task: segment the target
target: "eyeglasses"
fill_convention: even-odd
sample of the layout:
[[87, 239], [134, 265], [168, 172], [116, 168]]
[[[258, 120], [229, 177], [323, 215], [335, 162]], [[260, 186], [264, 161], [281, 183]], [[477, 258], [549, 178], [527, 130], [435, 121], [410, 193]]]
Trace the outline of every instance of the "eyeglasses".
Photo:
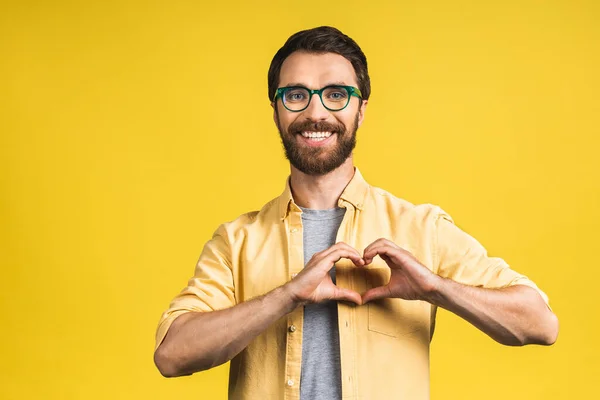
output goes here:
[[299, 112], [305, 110], [309, 105], [314, 94], [318, 94], [324, 107], [330, 111], [339, 111], [344, 109], [350, 102], [351, 96], [355, 96], [362, 100], [362, 95], [359, 89], [351, 86], [334, 85], [330, 85], [318, 90], [313, 90], [300, 86], [282, 87], [277, 89], [273, 101], [276, 102], [278, 97], [280, 97], [285, 108], [290, 111], [295, 112]]

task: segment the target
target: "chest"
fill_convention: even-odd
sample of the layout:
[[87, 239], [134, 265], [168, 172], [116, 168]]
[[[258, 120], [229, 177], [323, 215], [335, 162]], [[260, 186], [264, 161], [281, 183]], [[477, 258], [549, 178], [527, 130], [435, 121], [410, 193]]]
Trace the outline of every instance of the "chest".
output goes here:
[[[237, 301], [244, 301], [262, 295], [292, 279], [304, 266], [316, 251], [320, 251], [338, 242], [342, 241], [353, 247], [361, 254], [368, 245], [380, 238], [388, 239], [411, 253], [424, 265], [433, 270], [431, 233], [409, 219], [395, 218], [383, 218], [379, 216], [348, 209], [346, 213], [336, 223], [316, 224], [312, 221], [303, 221], [299, 213], [265, 229], [247, 231], [242, 245], [237, 251], [233, 259], [234, 283]], [[356, 268], [349, 260], [342, 259], [336, 263], [336, 273], [340, 278], [336, 284], [360, 291], [386, 283], [389, 279], [389, 269], [381, 258], [376, 257], [371, 265], [365, 270]]]

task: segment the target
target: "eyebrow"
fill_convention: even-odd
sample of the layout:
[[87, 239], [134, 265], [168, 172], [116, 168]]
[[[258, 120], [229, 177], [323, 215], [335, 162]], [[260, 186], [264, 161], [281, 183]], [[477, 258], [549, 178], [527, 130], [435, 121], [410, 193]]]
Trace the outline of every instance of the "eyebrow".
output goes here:
[[[332, 86], [347, 86], [347, 84], [345, 82], [341, 81], [336, 81], [334, 82], [330, 82], [323, 86], [323, 87]], [[302, 83], [290, 83], [281, 87], [299, 87], [308, 88], [308, 86]]]

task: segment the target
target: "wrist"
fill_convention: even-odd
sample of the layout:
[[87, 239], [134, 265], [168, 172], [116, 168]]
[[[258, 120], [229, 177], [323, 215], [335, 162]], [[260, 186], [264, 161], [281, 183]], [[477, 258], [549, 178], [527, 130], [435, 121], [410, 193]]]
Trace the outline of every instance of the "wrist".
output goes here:
[[426, 287], [422, 295], [422, 299], [421, 299], [434, 305], [439, 306], [441, 302], [445, 292], [446, 288], [450, 281], [437, 275], [433, 274], [431, 281]]
[[302, 301], [294, 292], [290, 282], [289, 282], [281, 286], [276, 289], [280, 292], [282, 299], [285, 305], [289, 308], [289, 313], [295, 309], [300, 306], [304, 305], [306, 302]]

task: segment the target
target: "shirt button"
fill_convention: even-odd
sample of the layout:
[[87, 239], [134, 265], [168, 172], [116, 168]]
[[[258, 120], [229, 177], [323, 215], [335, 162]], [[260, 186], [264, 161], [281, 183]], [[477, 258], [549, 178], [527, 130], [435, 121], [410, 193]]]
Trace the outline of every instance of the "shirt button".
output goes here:
[[287, 382], [287, 385], [291, 387], [292, 386], [294, 385], [294, 381], [291, 379], [290, 378]]
[[296, 329], [295, 325], [291, 325], [291, 327], [290, 325], [288, 329], [290, 333], [291, 331], [292, 333], [296, 331]]
[[292, 233], [294, 233], [298, 231], [298, 229], [297, 228], [293, 228], [289, 231]]

